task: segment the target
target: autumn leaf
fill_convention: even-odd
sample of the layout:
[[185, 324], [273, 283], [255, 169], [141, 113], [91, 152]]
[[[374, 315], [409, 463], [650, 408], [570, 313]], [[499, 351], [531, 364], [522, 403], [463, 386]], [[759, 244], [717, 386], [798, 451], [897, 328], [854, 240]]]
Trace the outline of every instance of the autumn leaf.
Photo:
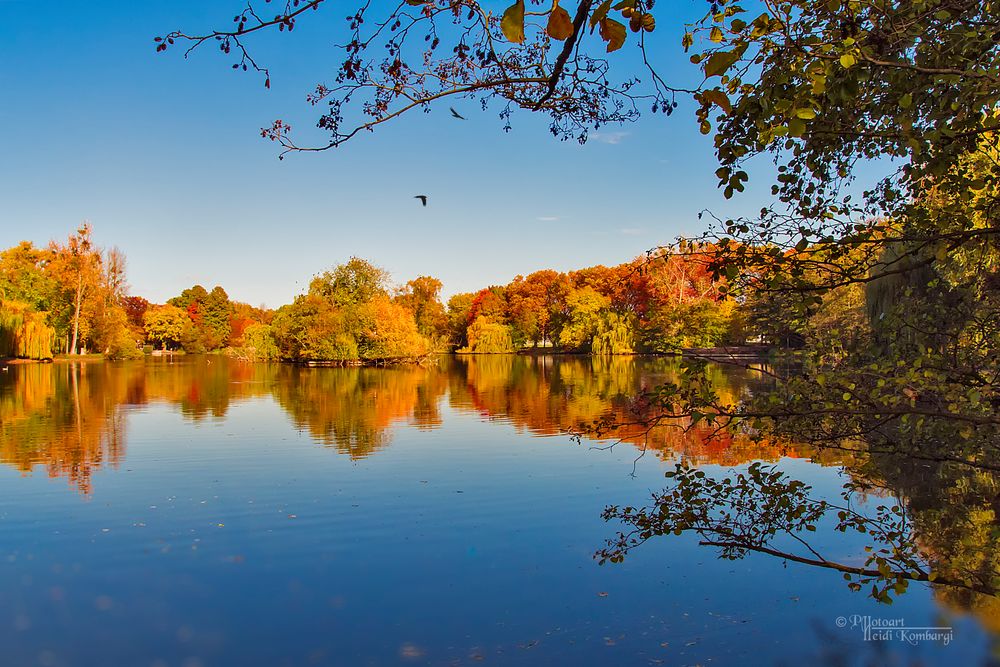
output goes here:
[[733, 64], [738, 60], [739, 56], [736, 51], [719, 51], [712, 54], [707, 61], [704, 69], [706, 77], [719, 76], [723, 75], [728, 69]]
[[624, 44], [626, 37], [626, 27], [621, 23], [613, 19], [605, 18], [600, 21], [600, 34], [601, 38], [608, 42], [607, 49], [609, 53], [619, 49]]
[[721, 90], [716, 88], [703, 91], [700, 94], [702, 101], [706, 102], [713, 103], [721, 108], [727, 113], [731, 113], [732, 109], [731, 103], [726, 93]]
[[501, 20], [501, 29], [505, 37], [512, 43], [522, 44], [525, 38], [524, 27], [524, 14], [525, 8], [523, 0], [517, 0], [517, 2], [509, 7], [505, 10]]
[[552, 10], [550, 14], [547, 26], [547, 33], [554, 39], [562, 41], [568, 39], [574, 33], [574, 27], [569, 13], [563, 8], [556, 5]]
[[611, 0], [606, 0], [600, 4], [591, 16], [590, 21], [591, 32], [601, 22], [605, 19], [611, 8]]

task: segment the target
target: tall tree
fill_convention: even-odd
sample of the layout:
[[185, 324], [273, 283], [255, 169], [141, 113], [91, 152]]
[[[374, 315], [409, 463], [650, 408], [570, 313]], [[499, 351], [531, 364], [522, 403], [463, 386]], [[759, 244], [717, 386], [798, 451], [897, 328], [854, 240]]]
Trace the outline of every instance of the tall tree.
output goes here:
[[81, 323], [81, 313], [86, 299], [95, 293], [101, 277], [101, 265], [100, 256], [93, 246], [91, 236], [92, 229], [89, 223], [84, 223], [75, 234], [71, 234], [65, 246], [52, 241], [50, 248], [52, 255], [52, 270], [64, 289], [72, 293], [71, 338], [67, 351], [70, 354], [77, 354], [79, 350]]

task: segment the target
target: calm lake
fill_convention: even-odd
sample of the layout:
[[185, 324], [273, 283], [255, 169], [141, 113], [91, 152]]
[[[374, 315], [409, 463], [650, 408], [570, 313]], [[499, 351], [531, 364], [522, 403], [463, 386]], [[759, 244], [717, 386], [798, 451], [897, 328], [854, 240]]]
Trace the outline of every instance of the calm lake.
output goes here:
[[[627, 418], [636, 395], [673, 375], [672, 360], [495, 356], [444, 358], [426, 368], [346, 369], [240, 364], [216, 356], [143, 362], [10, 366], [0, 384], [0, 665], [192, 667], [314, 665], [613, 665], [988, 664], [999, 624], [988, 615], [964, 612], [924, 584], [915, 584], [890, 607], [848, 590], [840, 574], [760, 556], [728, 562], [690, 536], [655, 538], [618, 564], [599, 565], [592, 556], [618, 528], [600, 518], [606, 504], [641, 505], [668, 483], [663, 474], [682, 458], [713, 472], [763, 458], [835, 499], [846, 475], [835, 461], [814, 462], [803, 451], [729, 438], [705, 442], [706, 431], [666, 429], [647, 438], [622, 430], [625, 441], [574, 439], [566, 432], [608, 415]], [[952, 642], [866, 641], [857, 619], [866, 616], [922, 627], [953, 627]], [[845, 561], [863, 563], [862, 544], [848, 535], [819, 531], [816, 539]], [[720, 391], [737, 397], [760, 382], [751, 371], [712, 370]]]

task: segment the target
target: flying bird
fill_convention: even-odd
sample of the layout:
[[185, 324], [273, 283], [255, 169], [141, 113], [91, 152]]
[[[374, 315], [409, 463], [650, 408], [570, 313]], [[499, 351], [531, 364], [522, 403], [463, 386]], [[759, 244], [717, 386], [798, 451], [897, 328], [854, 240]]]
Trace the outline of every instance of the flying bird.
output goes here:
[[455, 107], [449, 107], [451, 113], [453, 117], [458, 119], [465, 120], [466, 120], [466, 118], [458, 113], [454, 108]]
[[420, 199], [423, 206], [426, 207], [427, 205], [427, 201], [428, 197], [425, 195], [417, 195], [413, 197], [419, 199]]

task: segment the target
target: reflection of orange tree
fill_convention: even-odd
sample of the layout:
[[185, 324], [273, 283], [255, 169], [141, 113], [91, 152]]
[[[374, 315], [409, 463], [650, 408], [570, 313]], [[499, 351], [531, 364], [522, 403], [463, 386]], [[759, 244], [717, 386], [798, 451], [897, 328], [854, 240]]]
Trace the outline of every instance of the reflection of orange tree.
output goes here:
[[123, 366], [100, 363], [85, 364], [19, 365], [0, 379], [0, 461], [28, 473], [37, 466], [44, 466], [51, 477], [64, 476], [83, 493], [90, 494], [92, 473], [105, 465], [117, 466], [125, 455], [124, 408], [160, 401], [176, 404], [185, 416], [196, 421], [210, 415], [223, 416], [231, 402], [268, 393], [276, 368], [265, 365], [234, 364], [204, 359], [199, 361], [176, 364], [155, 362]]
[[[155, 361], [132, 365], [111, 364], [22, 366], [0, 379], [0, 461], [25, 471], [44, 464], [50, 474], [66, 476], [84, 492], [89, 492], [91, 472], [103, 465], [118, 463], [124, 455], [123, 407], [165, 402], [193, 421], [221, 417], [237, 402], [260, 396], [273, 396], [297, 427], [305, 429], [317, 440], [353, 458], [366, 457], [389, 443], [391, 426], [404, 421], [430, 429], [441, 424], [440, 404], [447, 390], [453, 408], [509, 420], [519, 429], [535, 435], [553, 435], [570, 431], [585, 433], [594, 422], [615, 423], [603, 436], [649, 447], [665, 458], [677, 452], [693, 462], [733, 464], [756, 458], [771, 459], [800, 452], [768, 442], [756, 443], [743, 436], [718, 434], [710, 440], [711, 429], [703, 424], [685, 430], [686, 422], [657, 428], [647, 436], [639, 423], [644, 416], [637, 394], [676, 375], [677, 363], [666, 359], [603, 358], [502, 355], [478, 355], [457, 357], [446, 371], [437, 367], [363, 368], [308, 368], [271, 364], [245, 364], [218, 357], [187, 358], [181, 362]], [[712, 379], [722, 399], [733, 402], [749, 390], [749, 378], [718, 371]]]
[[142, 378], [146, 400], [163, 401], [178, 405], [182, 415], [198, 422], [208, 416], [223, 418], [232, 403], [268, 394], [278, 371], [277, 365], [236, 363], [220, 357], [205, 357], [182, 363], [156, 362], [146, 364], [146, 370]]
[[123, 458], [125, 448], [124, 415], [120, 408], [128, 392], [128, 377], [120, 373], [109, 373], [103, 364], [71, 364], [52, 367], [36, 365], [18, 367], [15, 374], [6, 373], [2, 380], [4, 385], [0, 395], [0, 461], [28, 473], [37, 465], [44, 465], [51, 477], [64, 476], [83, 493], [90, 493], [92, 472], [106, 465], [117, 466]]
[[352, 367], [342, 368], [307, 368], [283, 366], [279, 369], [278, 380], [273, 385], [274, 397], [291, 417], [296, 427], [307, 429], [312, 437], [354, 459], [367, 457], [390, 442], [389, 427], [406, 419], [420, 428], [432, 428], [440, 424], [439, 402], [447, 386], [447, 378], [435, 369], [407, 367], [380, 369]]
[[[765, 439], [755, 439], [743, 434], [720, 431], [703, 423], [692, 426], [689, 418], [678, 419], [651, 429], [645, 424], [649, 414], [639, 396], [644, 390], [677, 377], [678, 362], [662, 358], [637, 360], [631, 357], [536, 357], [508, 355], [458, 357], [455, 363], [465, 371], [456, 375], [458, 385], [451, 388], [452, 403], [457, 407], [470, 406], [481, 414], [509, 419], [516, 427], [539, 436], [573, 432], [592, 438], [597, 424], [604, 425], [599, 431], [601, 441], [610, 442], [619, 440], [656, 451], [665, 459], [679, 453], [692, 463], [732, 465], [758, 459], [775, 460], [781, 457], [810, 455], [803, 448]], [[732, 404], [749, 392], [754, 376], [711, 367], [709, 379], [721, 401]]]

